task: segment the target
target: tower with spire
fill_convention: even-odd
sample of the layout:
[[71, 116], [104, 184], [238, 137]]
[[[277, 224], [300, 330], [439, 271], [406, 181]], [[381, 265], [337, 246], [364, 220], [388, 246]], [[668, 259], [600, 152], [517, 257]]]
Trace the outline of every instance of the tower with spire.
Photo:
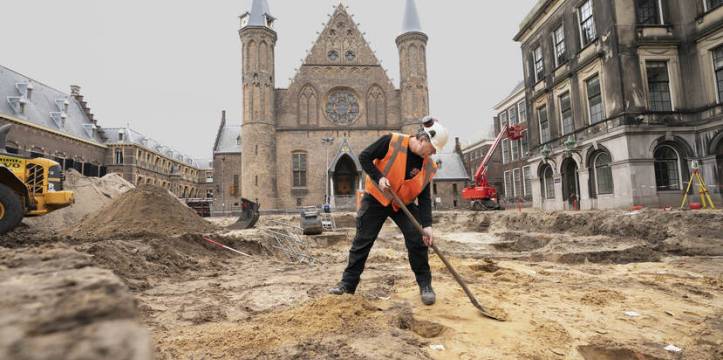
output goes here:
[[275, 112], [275, 49], [277, 35], [273, 28], [275, 19], [270, 13], [267, 0], [252, 0], [251, 10], [241, 16], [241, 28], [239, 32], [242, 44], [242, 63], [243, 107], [241, 136], [242, 152], [242, 177], [241, 196], [254, 201], [258, 200], [265, 208], [277, 208], [276, 129]]
[[427, 73], [426, 48], [429, 37], [423, 32], [415, 1], [411, 0], [406, 0], [404, 16], [401, 34], [397, 37], [396, 42], [400, 59], [400, 73], [401, 109], [403, 126], [401, 130], [405, 133], [413, 133], [418, 127], [419, 120], [429, 114], [429, 97]]

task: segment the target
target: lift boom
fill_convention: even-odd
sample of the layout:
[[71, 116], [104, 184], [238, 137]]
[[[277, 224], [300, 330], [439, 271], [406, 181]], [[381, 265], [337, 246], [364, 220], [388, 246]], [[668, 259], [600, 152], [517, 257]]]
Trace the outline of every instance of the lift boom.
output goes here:
[[495, 188], [490, 186], [487, 175], [488, 169], [488, 165], [494, 153], [504, 139], [517, 140], [522, 137], [522, 128], [517, 125], [505, 125], [501, 132], [500, 132], [477, 169], [474, 179], [475, 183], [471, 186], [464, 189], [462, 195], [464, 199], [472, 202], [473, 209], [480, 210], [490, 209], [495, 210], [500, 209], [497, 197], [497, 192]]

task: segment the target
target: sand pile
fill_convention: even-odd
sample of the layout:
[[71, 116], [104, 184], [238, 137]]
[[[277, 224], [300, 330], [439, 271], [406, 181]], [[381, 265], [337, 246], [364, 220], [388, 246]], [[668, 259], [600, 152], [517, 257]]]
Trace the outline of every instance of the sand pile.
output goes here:
[[101, 178], [87, 177], [72, 169], [66, 171], [65, 190], [74, 191], [76, 201], [74, 205], [51, 213], [45, 216], [34, 218], [27, 218], [23, 221], [34, 229], [54, 233], [62, 232], [79, 223], [86, 215], [96, 213], [104, 207], [110, 204], [121, 195], [135, 187], [118, 174], [112, 173]]
[[[423, 333], [431, 337], [437, 336], [444, 330], [441, 326], [412, 318], [411, 311], [403, 312], [398, 309], [384, 311], [360, 296], [326, 296], [296, 307], [259, 316], [250, 322], [205, 324], [183, 332], [182, 336], [161, 338], [163, 350], [159, 359], [170, 359], [182, 357], [252, 359], [284, 359], [288, 358], [309, 359], [315, 358], [340, 359], [366, 359], [391, 358], [394, 353], [398, 359], [428, 359], [413, 333]], [[381, 343], [389, 345], [388, 354], [374, 354], [387, 348], [374, 349]]]
[[83, 220], [70, 234], [74, 237], [84, 239], [134, 238], [158, 235], [169, 236], [191, 233], [204, 233], [214, 231], [216, 227], [199, 216], [191, 209], [179, 202], [177, 198], [164, 189], [150, 185], [144, 185], [122, 195], [111, 204]]

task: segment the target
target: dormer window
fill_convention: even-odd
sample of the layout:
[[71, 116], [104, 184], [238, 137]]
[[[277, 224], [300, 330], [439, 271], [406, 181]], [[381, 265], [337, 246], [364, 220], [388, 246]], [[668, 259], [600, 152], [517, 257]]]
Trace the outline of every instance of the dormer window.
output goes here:
[[121, 131], [119, 131], [118, 134], [118, 140], [119, 142], [123, 142], [124, 140], [124, 133]]

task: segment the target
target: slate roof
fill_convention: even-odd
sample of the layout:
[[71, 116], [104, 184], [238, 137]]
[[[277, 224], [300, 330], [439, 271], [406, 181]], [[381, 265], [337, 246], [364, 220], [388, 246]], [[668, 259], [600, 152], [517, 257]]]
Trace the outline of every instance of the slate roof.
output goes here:
[[251, 2], [250, 11], [243, 15], [248, 15], [249, 19], [248, 26], [266, 26], [266, 19], [267, 17], [272, 20], [275, 18], [270, 14], [269, 6], [267, 0], [252, 0]]
[[103, 131], [107, 139], [105, 144], [134, 144], [151, 151], [166, 157], [196, 168], [201, 168], [197, 162], [193, 159], [172, 148], [165, 145], [134, 130], [127, 127], [122, 127], [118, 128], [103, 128]]
[[440, 165], [434, 180], [437, 181], [441, 180], [444, 181], [460, 181], [469, 180], [470, 178], [461, 157], [456, 153], [442, 153], [433, 155], [433, 159]]
[[413, 0], [406, 0], [404, 17], [403, 21], [402, 30], [402, 34], [413, 32], [423, 32], [415, 1]]
[[[0, 65], [0, 116], [18, 120], [75, 138], [103, 146], [103, 140], [100, 133], [97, 129], [95, 122], [89, 118], [78, 101], [68, 93], [61, 91]], [[30, 99], [26, 98], [28, 93], [26, 87], [31, 86]], [[25, 101], [24, 109], [20, 112], [19, 103]], [[67, 111], [65, 108], [67, 101]]]

